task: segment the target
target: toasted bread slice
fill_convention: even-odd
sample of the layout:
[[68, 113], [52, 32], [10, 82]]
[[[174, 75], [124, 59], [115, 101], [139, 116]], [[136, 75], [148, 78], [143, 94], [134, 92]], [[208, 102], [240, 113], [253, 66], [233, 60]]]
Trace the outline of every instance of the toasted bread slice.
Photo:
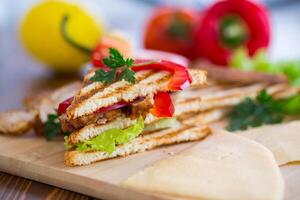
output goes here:
[[[193, 91], [194, 95], [189, 92], [189, 98], [185, 98], [183, 97], [175, 99], [174, 106], [175, 104], [175, 111], [174, 116], [179, 116], [184, 114], [201, 112], [217, 108], [230, 107], [235, 105], [239, 103], [246, 97], [250, 97], [254, 98], [262, 89], [266, 89], [270, 95], [275, 95], [288, 89], [290, 87], [286, 84], [279, 84], [268, 86], [264, 84], [253, 84], [255, 85], [244, 86], [236, 88], [232, 88], [223, 90], [216, 90], [210, 94], [210, 92], [204, 93], [200, 91], [201, 95], [197, 95], [198, 91]], [[184, 90], [182, 93], [184, 94]]]
[[285, 75], [279, 74], [273, 74], [260, 72], [248, 71], [243, 71], [230, 67], [222, 67], [206, 63], [204, 63], [200, 61], [201, 62], [198, 62], [194, 63], [194, 67], [200, 69], [207, 71], [210, 79], [216, 80], [219, 82], [241, 83], [246, 83], [251, 84], [261, 82], [274, 84], [279, 83], [288, 83], [288, 79]]
[[[190, 98], [182, 99], [178, 99], [175, 103], [175, 110], [174, 117], [178, 117], [179, 120], [183, 120], [187, 118], [186, 115], [199, 120], [202, 118], [202, 122], [212, 122], [222, 118], [226, 115], [227, 111], [226, 109], [235, 105], [241, 102], [246, 96], [255, 97], [258, 93], [260, 91], [266, 87], [267, 91], [271, 94], [276, 94], [280, 92], [285, 90], [287, 86], [284, 84], [279, 84], [267, 87], [261, 84], [257, 84], [255, 85], [245, 86], [243, 87], [225, 90], [226, 91], [215, 91], [214, 95], [209, 93], [205, 94], [202, 94], [202, 96]], [[94, 137], [98, 135], [102, 132], [111, 128], [120, 128], [122, 129], [132, 125], [135, 123], [139, 115], [127, 116], [121, 113], [115, 118], [104, 123], [93, 123], [86, 126], [70, 134], [70, 143], [75, 144], [89, 139]], [[154, 122], [159, 119], [148, 112], [145, 116], [145, 124], [149, 124]], [[202, 112], [207, 111], [209, 113], [205, 113], [201, 116]], [[211, 112], [209, 110], [217, 110]], [[197, 118], [196, 115], [201, 115]], [[186, 123], [192, 123], [191, 121]]]
[[208, 127], [204, 126], [202, 127], [183, 127], [176, 129], [170, 129], [142, 136], [139, 137], [126, 144], [118, 146], [115, 151], [111, 154], [104, 152], [99, 151], [93, 152], [80, 152], [75, 150], [66, 152], [64, 157], [65, 165], [70, 166], [76, 166], [87, 165], [96, 162], [122, 156], [127, 156], [131, 154], [142, 152], [153, 149], [157, 147], [185, 142], [195, 141], [200, 140], [204, 138], [212, 132]]
[[[131, 84], [123, 80], [121, 81], [115, 82], [105, 87], [102, 83], [95, 82], [85, 86], [78, 92], [73, 101], [71, 106], [67, 110], [67, 117], [70, 119], [74, 119], [86, 115], [92, 114], [101, 108], [109, 106], [119, 102], [131, 102], [141, 97], [146, 97], [146, 96], [155, 94], [158, 91], [170, 91], [168, 84], [172, 76], [170, 72], [164, 71], [159, 71], [159, 72], [148, 70], [136, 72], [136, 84]], [[192, 85], [202, 85], [206, 83], [206, 72], [199, 70], [189, 70], [193, 80]]]
[[35, 122], [38, 115], [38, 113], [34, 110], [11, 110], [4, 112], [0, 113], [0, 132], [1, 134], [12, 135], [21, 135], [27, 132], [31, 129], [33, 128]]
[[192, 126], [202, 125], [206, 125], [219, 121], [225, 117], [230, 112], [230, 108], [226, 107], [222, 108], [218, 108], [211, 110], [195, 114], [191, 114], [180, 116], [180, 118], [179, 119], [182, 124]]

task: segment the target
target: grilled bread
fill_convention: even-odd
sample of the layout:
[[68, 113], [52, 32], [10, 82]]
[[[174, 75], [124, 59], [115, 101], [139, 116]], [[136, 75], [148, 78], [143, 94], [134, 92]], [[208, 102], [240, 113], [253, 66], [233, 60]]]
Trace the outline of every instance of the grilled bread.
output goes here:
[[157, 147], [185, 142], [201, 140], [211, 133], [211, 131], [208, 127], [204, 126], [200, 127], [195, 127], [183, 126], [176, 129], [169, 129], [154, 133], [140, 136], [127, 143], [123, 145], [117, 146], [116, 150], [111, 154], [106, 153], [101, 151], [89, 152], [80, 152], [75, 150], [71, 151], [67, 151], [64, 158], [66, 166], [76, 166], [87, 165], [98, 161], [105, 160], [117, 157], [126, 156], [128, 155], [153, 149]]
[[[158, 91], [172, 92], [168, 89], [168, 84], [172, 76], [170, 72], [164, 71], [158, 71], [146, 70], [144, 71], [136, 72], [136, 84], [131, 84], [123, 80], [121, 81], [115, 82], [107, 86], [100, 82], [94, 82], [86, 85], [76, 94], [74, 99], [71, 105], [66, 112], [68, 119], [75, 119], [80, 117], [89, 115], [93, 114], [98, 110], [105, 107], [110, 106], [116, 103], [121, 102], [132, 102], [139, 98], [144, 97], [155, 94]], [[189, 70], [191, 76], [193, 80], [192, 85], [202, 85], [206, 83], [206, 72], [199, 70]], [[86, 75], [90, 77], [90, 74]]]
[[0, 113], [0, 133], [8, 135], [20, 135], [25, 133], [32, 129], [36, 120], [38, 113], [34, 110], [12, 110]]

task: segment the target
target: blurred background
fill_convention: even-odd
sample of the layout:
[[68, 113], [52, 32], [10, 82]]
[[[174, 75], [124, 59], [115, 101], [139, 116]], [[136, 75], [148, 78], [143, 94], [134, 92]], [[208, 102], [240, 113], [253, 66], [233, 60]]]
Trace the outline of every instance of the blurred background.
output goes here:
[[[59, 77], [55, 83], [51, 82], [52, 76], [48, 69], [40, 66], [47, 65], [42, 63], [31, 57], [23, 47], [20, 41], [21, 23], [29, 9], [42, 0], [1, 0], [0, 3], [0, 110], [17, 107], [21, 107], [22, 97], [29, 96], [40, 88], [51, 85], [61, 84]], [[117, 30], [127, 37], [132, 43], [135, 50], [143, 48], [143, 39], [146, 23], [149, 17], [153, 15], [152, 10], [159, 5], [169, 5], [173, 7], [187, 7], [201, 11], [216, 2], [212, 0], [108, 0], [110, 1], [100, 0], [87, 1], [85, 0], [70, 0], [69, 2], [75, 3], [82, 7], [91, 15], [104, 26], [107, 31], [113, 31]], [[271, 41], [269, 51], [270, 58], [275, 61], [279, 60], [300, 59], [300, 21], [300, 0], [266, 0], [261, 2], [267, 6], [270, 10], [271, 32]], [[34, 29], [33, 32], [38, 31], [39, 25], [37, 24]], [[51, 10], [44, 15], [52, 16]]]

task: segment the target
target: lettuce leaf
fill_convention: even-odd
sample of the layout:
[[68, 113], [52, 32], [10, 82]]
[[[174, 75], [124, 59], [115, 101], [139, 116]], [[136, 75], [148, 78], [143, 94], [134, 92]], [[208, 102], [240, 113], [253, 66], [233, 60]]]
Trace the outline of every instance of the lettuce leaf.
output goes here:
[[277, 74], [282, 74], [286, 75], [291, 85], [300, 85], [300, 61], [284, 61], [273, 63], [269, 60], [265, 49], [262, 49], [258, 50], [252, 58], [249, 56], [247, 50], [244, 48], [238, 48], [232, 55], [229, 60], [229, 65], [237, 69], [239, 69], [245, 71], [254, 71], [270, 73]]
[[147, 125], [146, 126], [144, 130], [144, 131], [148, 131], [147, 132], [159, 130], [167, 128], [175, 128], [180, 126], [180, 121], [179, 123], [175, 117], [171, 117], [173, 118], [165, 118], [161, 119], [154, 123]]
[[65, 138], [65, 146], [69, 149], [75, 149], [81, 152], [92, 151], [102, 151], [106, 152], [110, 154], [116, 149], [116, 145], [127, 143], [141, 134], [144, 128], [144, 122], [142, 117], [140, 116], [138, 119], [137, 123], [125, 129], [121, 129], [113, 128], [105, 131], [100, 134], [94, 138], [72, 146], [70, 146], [67, 140], [69, 139]]

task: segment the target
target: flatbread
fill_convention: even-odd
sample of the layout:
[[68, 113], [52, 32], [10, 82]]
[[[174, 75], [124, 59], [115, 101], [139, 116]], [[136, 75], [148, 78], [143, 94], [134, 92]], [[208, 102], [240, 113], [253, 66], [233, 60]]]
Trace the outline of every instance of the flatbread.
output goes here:
[[237, 132], [237, 133], [250, 139], [252, 139], [260, 143], [269, 149], [273, 153], [278, 165], [281, 165], [296, 161], [300, 161], [300, 121], [296, 121], [285, 124], [272, 125], [251, 129], [244, 131]]
[[231, 200], [239, 199], [248, 200], [278, 200], [283, 198], [284, 184], [280, 171], [274, 158], [271, 152], [263, 146], [255, 142], [234, 134], [229, 133], [224, 131], [217, 134], [213, 134], [193, 147], [182, 153], [156, 163], [152, 166], [145, 169], [132, 176], [123, 183], [125, 186], [150, 192], [154, 192], [198, 199]]

